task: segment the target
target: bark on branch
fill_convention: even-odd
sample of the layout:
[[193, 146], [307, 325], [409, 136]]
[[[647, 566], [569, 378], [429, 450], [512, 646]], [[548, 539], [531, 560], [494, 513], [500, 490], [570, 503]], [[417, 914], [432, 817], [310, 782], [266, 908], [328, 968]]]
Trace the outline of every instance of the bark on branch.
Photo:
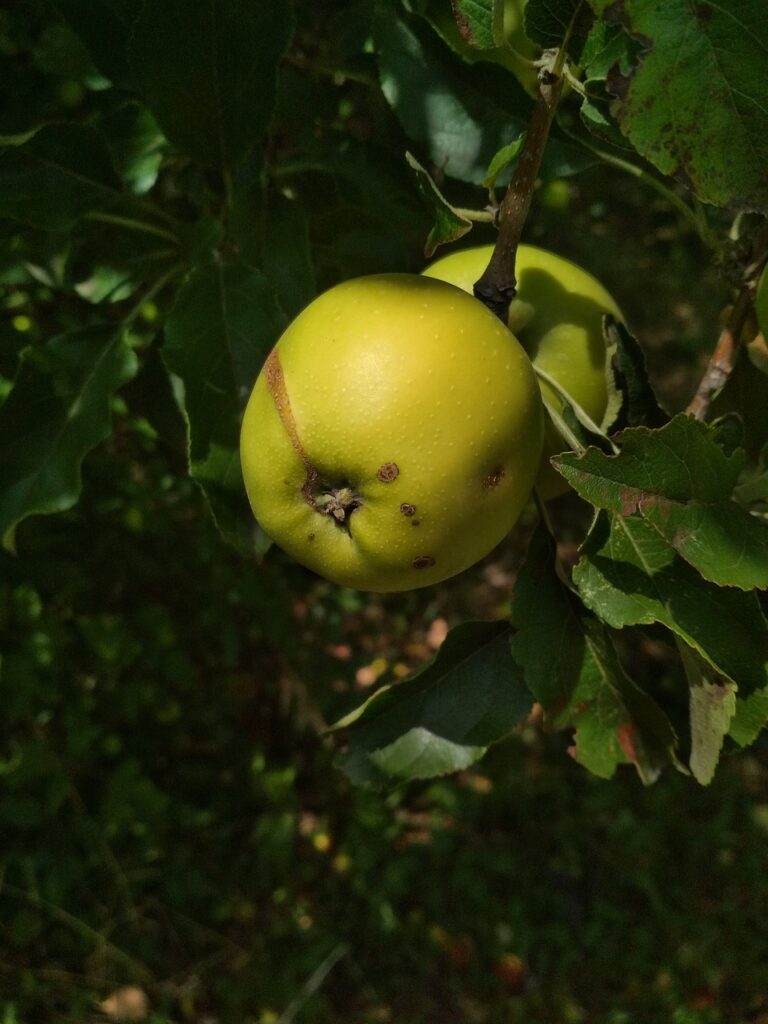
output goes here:
[[563, 84], [562, 75], [543, 69], [539, 79], [539, 98], [532, 114], [525, 143], [510, 184], [500, 207], [499, 220], [499, 233], [489, 265], [474, 286], [474, 294], [506, 324], [508, 319], [509, 306], [516, 293], [515, 263], [517, 250], [530, 207], [535, 183]]

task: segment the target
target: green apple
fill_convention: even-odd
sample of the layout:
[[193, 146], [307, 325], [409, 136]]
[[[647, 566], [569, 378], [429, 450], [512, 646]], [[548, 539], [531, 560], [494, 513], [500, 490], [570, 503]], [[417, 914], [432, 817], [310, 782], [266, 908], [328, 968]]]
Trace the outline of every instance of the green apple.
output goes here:
[[300, 563], [337, 583], [364, 590], [384, 592], [417, 588], [451, 577], [485, 556], [510, 530], [528, 500], [540, 462], [543, 439], [543, 408], [532, 365], [515, 337], [482, 303], [450, 284], [417, 275], [385, 274], [349, 280], [318, 296], [287, 328], [265, 363], [248, 402], [241, 431], [241, 459], [246, 488], [255, 516], [269, 537]]
[[[618, 306], [598, 280], [573, 262], [535, 246], [519, 245], [516, 262], [517, 294], [510, 307], [509, 325], [535, 365], [551, 377], [599, 424], [607, 403], [605, 369], [606, 353], [602, 327], [603, 316], [608, 313], [622, 320]], [[436, 261], [423, 271], [424, 275], [449, 282], [470, 293], [489, 262], [493, 247], [489, 245], [457, 251]], [[568, 490], [567, 482], [550, 466], [549, 457], [569, 448], [551, 422], [547, 419], [542, 464], [536, 486], [545, 499], [551, 498]], [[564, 404], [553, 387], [541, 378], [539, 382], [544, 399], [561, 411]]]

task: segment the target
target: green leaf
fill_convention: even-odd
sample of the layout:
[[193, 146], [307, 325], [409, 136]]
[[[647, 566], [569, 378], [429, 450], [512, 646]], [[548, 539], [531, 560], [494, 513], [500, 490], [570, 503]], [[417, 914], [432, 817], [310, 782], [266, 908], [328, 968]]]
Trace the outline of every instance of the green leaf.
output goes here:
[[346, 730], [348, 746], [339, 759], [342, 767], [355, 782], [378, 782], [430, 777], [464, 768], [481, 756], [489, 745], [505, 736], [528, 713], [532, 702], [510, 653], [508, 624], [501, 622], [468, 622], [452, 629], [434, 660], [407, 681], [380, 690], [361, 707], [333, 727]]
[[[291, 163], [293, 181], [297, 184], [302, 203], [312, 224], [313, 256], [317, 263], [318, 272], [333, 280], [373, 273], [397, 271], [408, 265], [428, 232], [430, 224], [411, 182], [401, 153], [394, 155], [378, 145], [363, 145], [346, 138], [338, 150], [321, 159], [311, 153]], [[241, 200], [242, 207], [255, 206], [254, 198]], [[244, 212], [240, 236], [247, 227], [247, 220]], [[376, 203], [370, 201], [375, 193]]]
[[661, 499], [682, 503], [694, 500], [706, 503], [722, 502], [730, 498], [744, 465], [744, 452], [740, 449], [728, 456], [714, 440], [712, 428], [686, 414], [679, 414], [666, 425], [656, 430], [640, 427], [625, 430], [613, 437], [621, 448], [620, 454], [610, 456], [593, 449], [580, 456], [570, 452], [562, 456], [563, 472], [568, 480], [581, 488], [580, 493], [595, 505], [626, 515], [636, 510], [659, 504]]
[[578, 598], [560, 578], [556, 570], [557, 547], [544, 525], [539, 525], [531, 539], [525, 560], [516, 578], [512, 606], [512, 620], [516, 631], [512, 641], [512, 652], [517, 663], [524, 671], [526, 684], [545, 711], [551, 712], [569, 701], [581, 674], [586, 653], [583, 622], [584, 609]]
[[135, 82], [169, 139], [185, 153], [205, 166], [233, 167], [268, 130], [275, 102], [277, 64], [286, 49], [292, 34], [292, 16], [288, 0], [198, 0], [194, 4], [181, 0], [146, 0], [131, 37], [129, 56]]
[[616, 69], [609, 77], [609, 87], [619, 100], [615, 112], [621, 130], [640, 153], [666, 175], [672, 175], [692, 189], [703, 202], [734, 208], [768, 210], [768, 109], [764, 103], [768, 85], [768, 19], [764, 0], [742, 0], [736, 5], [678, 0], [625, 0], [616, 12], [626, 30], [642, 43], [640, 58], [627, 75]]
[[516, 629], [512, 642], [513, 656], [525, 673], [525, 683], [558, 728], [576, 728], [575, 758], [599, 777], [610, 777], [618, 764], [631, 759], [645, 783], [654, 782], [663, 766], [669, 763], [675, 744], [674, 734], [666, 717], [654, 702], [629, 679], [618, 660], [611, 638], [601, 623], [593, 619], [557, 571], [555, 542], [541, 524], [533, 535], [525, 561], [518, 574], [513, 597], [512, 619]]
[[95, 70], [89, 54], [81, 39], [71, 28], [57, 19], [50, 19], [34, 47], [33, 54], [34, 67], [51, 77], [79, 82], [92, 76]]
[[189, 455], [192, 474], [203, 489], [225, 537], [241, 549], [247, 548], [253, 525], [244, 494], [239, 461], [239, 434], [241, 413], [264, 360], [285, 325], [286, 317], [278, 307], [272, 285], [259, 270], [236, 261], [228, 263], [216, 262], [196, 267], [181, 287], [166, 323], [163, 357], [170, 371], [182, 380], [189, 433]]
[[755, 594], [747, 594], [732, 588], [718, 587], [704, 579], [668, 545], [655, 528], [638, 515], [621, 518], [602, 511], [598, 515], [582, 550], [582, 557], [574, 571], [574, 580], [586, 605], [615, 629], [630, 625], [661, 623], [698, 652], [719, 672], [735, 682], [745, 694], [768, 684], [768, 627]]
[[136, 356], [125, 342], [123, 329], [112, 326], [96, 326], [57, 336], [40, 348], [24, 349], [12, 391], [0, 408], [0, 535], [6, 548], [13, 550], [15, 527], [28, 515], [58, 512], [70, 508], [77, 501], [81, 486], [80, 466], [85, 455], [111, 433], [111, 400], [116, 391], [137, 372]]
[[755, 343], [740, 346], [733, 369], [724, 386], [715, 396], [710, 406], [710, 415], [719, 416], [729, 413], [735, 413], [742, 419], [744, 428], [744, 446], [751, 459], [760, 459], [761, 452], [768, 442], [768, 373], [761, 367], [759, 356], [751, 351]]
[[582, 121], [593, 134], [619, 148], [631, 149], [610, 112], [614, 98], [607, 92], [607, 79], [610, 74], [618, 73], [628, 75], [641, 49], [640, 43], [632, 38], [619, 26], [598, 22], [593, 27], [586, 40], [579, 58], [579, 63], [584, 65], [584, 88], [585, 92], [580, 113]]
[[472, 230], [472, 222], [454, 209], [442, 195], [429, 174], [410, 153], [406, 153], [406, 161], [413, 172], [413, 176], [419, 193], [432, 216], [434, 222], [424, 247], [424, 254], [427, 258], [431, 257], [439, 246], [461, 238]]
[[499, 40], [503, 38], [503, 23], [504, 5], [503, 0], [451, 0], [454, 15], [462, 37], [474, 48], [481, 50], [495, 49], [499, 44]]
[[768, 266], [766, 266], [762, 273], [757, 286], [755, 301], [757, 316], [760, 329], [767, 341], [768, 339]]
[[155, 183], [167, 144], [158, 124], [147, 109], [137, 102], [127, 102], [101, 120], [100, 129], [109, 149], [114, 167], [130, 191], [136, 194], [143, 194], [149, 191]]
[[165, 259], [173, 258], [173, 251], [167, 242], [142, 231], [123, 230], [112, 223], [88, 218], [69, 239], [62, 286], [73, 291], [88, 302], [95, 303], [120, 301], [134, 293], [145, 282], [148, 288], [157, 277], [159, 262], [156, 255], [159, 249], [166, 249]]
[[578, 52], [582, 47], [590, 26], [592, 15], [588, 5], [580, 0], [527, 0], [524, 11], [525, 32], [528, 37], [545, 49], [556, 48], [562, 45], [568, 31], [572, 26], [572, 39], [569, 45], [569, 52]]
[[628, 145], [609, 114], [607, 100], [604, 105], [594, 98], [585, 97], [580, 108], [580, 116], [583, 124], [592, 134], [618, 148], [631, 149]]
[[575, 759], [599, 777], [610, 778], [619, 763], [628, 761], [634, 765], [643, 783], [649, 785], [656, 781], [663, 768], [674, 760], [676, 737], [667, 717], [655, 702], [628, 677], [619, 660], [612, 638], [602, 624], [593, 620], [584, 620], [585, 657], [578, 685], [573, 693], [570, 705], [557, 717], [558, 726], [571, 725], [575, 727]]
[[737, 587], [745, 591], [768, 588], [768, 524], [747, 512], [732, 500], [715, 505], [706, 505], [692, 501], [684, 507], [658, 505], [644, 508], [643, 515], [677, 551], [707, 579], [721, 586]]
[[252, 557], [263, 544], [262, 533], [254, 519], [246, 495], [242, 474], [239, 447], [223, 445], [213, 442], [206, 458], [191, 462], [190, 473], [204, 494], [216, 526], [225, 540], [242, 555]]
[[5, 149], [0, 155], [0, 216], [11, 217], [38, 229], [66, 232], [86, 213], [107, 206], [119, 197], [120, 183], [111, 164], [109, 152], [102, 139], [93, 129], [75, 122], [45, 126], [22, 145]]
[[763, 512], [768, 512], [768, 469], [751, 476], [735, 489], [735, 496], [743, 506], [750, 507], [755, 506]]
[[679, 647], [690, 688], [689, 698], [691, 738], [690, 768], [694, 777], [701, 785], [708, 785], [713, 779], [724, 741], [736, 709], [736, 687], [732, 682], [719, 678], [709, 665], [682, 642]]
[[425, 727], [414, 727], [386, 747], [372, 751], [369, 755], [371, 763], [386, 777], [391, 779], [408, 780], [418, 778], [428, 778], [465, 769], [483, 756], [487, 747], [459, 743], [437, 736]]
[[264, 227], [261, 240], [261, 266], [275, 288], [280, 306], [293, 319], [316, 295], [316, 285], [310, 249], [308, 221], [299, 203], [280, 195], [269, 196], [264, 213]]
[[83, 41], [98, 69], [113, 83], [130, 84], [130, 73], [126, 52], [132, 26], [141, 9], [142, 0], [55, 0], [55, 5], [72, 28]]
[[[408, 136], [422, 146], [431, 163], [453, 178], [476, 183], [481, 182], [495, 153], [520, 135], [526, 125], [531, 106], [531, 100], [513, 78], [497, 69], [462, 65], [459, 72], [453, 65], [448, 54], [437, 54], [413, 28], [387, 8], [380, 7], [374, 20], [374, 39], [379, 59], [379, 70], [382, 89]], [[483, 86], [490, 82], [492, 73], [498, 71], [499, 90], [493, 98], [485, 93]], [[502, 96], [506, 105], [500, 106]]]
[[729, 734], [737, 744], [744, 747], [752, 743], [768, 723], [768, 687], [749, 694], [745, 699], [737, 695], [735, 714], [730, 724]]
[[[378, 56], [379, 74], [382, 90], [408, 137], [420, 146], [430, 163], [451, 177], [477, 184], [485, 179], [488, 165], [498, 151], [520, 136], [527, 126], [533, 101], [514, 76], [498, 65], [487, 63], [468, 64], [460, 60], [420, 25], [400, 19], [388, 4], [380, 3], [373, 24], [373, 36]], [[555, 135], [548, 141], [540, 173], [544, 179], [573, 175], [600, 160], [582, 147], [562, 140]], [[502, 177], [508, 180], [508, 170]]]
[[553, 462], [579, 494], [594, 505], [625, 517], [639, 511], [667, 542], [707, 579], [722, 586], [733, 586], [745, 590], [768, 587], [768, 528], [731, 499], [745, 461], [742, 448], [728, 456], [715, 441], [715, 430], [683, 413], [658, 430], [641, 427], [624, 431], [615, 437], [621, 448], [620, 455], [607, 455], [593, 447], [581, 455], [567, 452]]
[[639, 344], [622, 323], [607, 315], [604, 319], [604, 334], [606, 342], [606, 381], [608, 402], [601, 426], [604, 431], [611, 433], [616, 430], [638, 426], [661, 427], [668, 421], [669, 417], [659, 404], [648, 377], [644, 354]]
[[206, 458], [213, 442], [235, 443], [238, 439], [240, 415], [264, 360], [285, 325], [285, 316], [278, 308], [272, 287], [260, 270], [235, 261], [212, 263], [194, 268], [179, 291], [166, 323], [163, 356], [169, 368], [184, 384], [185, 404], [190, 426], [190, 456], [193, 461]]
[[598, 22], [593, 27], [587, 39], [581, 55], [581, 63], [585, 65], [585, 87], [594, 86], [605, 81], [612, 72], [628, 76], [634, 64], [641, 58], [643, 44], [627, 33], [621, 25]]
[[124, 389], [123, 395], [132, 415], [144, 418], [151, 426], [158, 438], [173, 456], [174, 462], [178, 463], [178, 457], [186, 456], [187, 442], [187, 431], [182, 412], [176, 399], [167, 369], [161, 358], [157, 337], [154, 343], [143, 350], [140, 370], [137, 375]]
[[741, 479], [734, 492], [735, 497], [743, 507], [764, 514], [768, 512], [768, 443], [760, 453], [756, 462], [751, 464]]
[[515, 165], [525, 142], [527, 132], [523, 132], [519, 137], [496, 153], [492, 159], [482, 183], [486, 188], [493, 190], [496, 186], [496, 182], [500, 175]]

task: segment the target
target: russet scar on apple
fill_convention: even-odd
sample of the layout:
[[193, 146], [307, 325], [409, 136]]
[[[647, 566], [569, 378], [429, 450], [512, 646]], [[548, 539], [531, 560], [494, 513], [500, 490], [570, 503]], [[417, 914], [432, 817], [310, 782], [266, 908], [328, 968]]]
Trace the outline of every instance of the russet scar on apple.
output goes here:
[[[317, 494], [319, 473], [309, 457], [301, 441], [286, 384], [282, 365], [275, 347], [266, 360], [264, 368], [267, 386], [283, 426], [294, 449], [305, 467], [305, 480], [300, 491], [305, 501], [319, 514], [331, 516], [348, 530], [348, 520], [352, 512], [361, 505], [360, 500], [349, 486], [333, 487], [321, 494]], [[387, 462], [380, 467], [376, 475], [380, 481], [388, 483], [394, 481], [399, 475], [399, 467], [393, 462]], [[415, 567], [419, 568], [435, 564], [431, 556], [423, 556]], [[308, 540], [314, 540], [314, 534], [310, 534]]]
[[307, 503], [316, 508], [316, 504], [311, 489], [316, 482], [318, 474], [302, 445], [292, 410], [283, 372], [277, 349], [273, 348], [266, 361], [264, 368], [268, 390], [273, 400], [279, 416], [294, 449], [305, 467], [306, 477], [302, 489], [302, 493]]

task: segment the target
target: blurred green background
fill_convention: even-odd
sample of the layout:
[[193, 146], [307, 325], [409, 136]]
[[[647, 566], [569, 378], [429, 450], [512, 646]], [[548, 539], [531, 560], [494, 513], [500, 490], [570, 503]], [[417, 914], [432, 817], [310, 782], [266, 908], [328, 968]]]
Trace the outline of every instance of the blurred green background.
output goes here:
[[[705, 790], [674, 774], [645, 791], [629, 766], [608, 783], [590, 777], [568, 757], [568, 737], [548, 734], [535, 719], [467, 774], [384, 793], [353, 789], [337, 769], [325, 727], [360, 702], [376, 682], [391, 682], [429, 659], [450, 625], [467, 618], [504, 615], [531, 523], [526, 521], [502, 547], [462, 577], [426, 591], [385, 597], [361, 594], [321, 582], [273, 551], [261, 566], [236, 556], [217, 535], [200, 490], [186, 476], [184, 427], [151, 341], [158, 310], [148, 305], [135, 328], [143, 370], [113, 403], [115, 434], [85, 461], [83, 498], [73, 511], [25, 522], [18, 531], [16, 555], [0, 554], [0, 1023], [143, 1020], [153, 1024], [655, 1024], [768, 1024], [768, 744], [764, 738], [739, 757], [726, 754], [713, 784]], [[429, 223], [401, 157], [407, 142], [371, 80], [355, 19], [323, 21], [343, 4], [300, 4], [300, 38], [281, 69], [274, 177], [302, 202], [318, 286], [364, 271], [419, 269]], [[597, 168], [541, 186], [526, 239], [574, 258], [605, 281], [645, 347], [654, 381], [671, 411], [686, 404], [713, 342], [728, 290], [700, 243], [666, 201], [618, 171]], [[6, 136], [52, 117], [88, 122], [108, 116], [112, 92], [52, 8], [37, 1], [0, 14], [0, 79], [8, 84], [0, 128]], [[86, 239], [77, 246], [4, 223], [0, 266], [5, 316], [0, 334], [0, 397], [7, 392], [20, 347], [94, 318], [94, 293], [76, 294], [63, 278], [109, 290], [116, 278], [92, 264]], [[170, 154], [158, 190], [190, 224], [218, 184]], [[653, 686], [669, 686], [674, 662], [651, 635], [637, 666]], [[584, 525], [584, 507], [568, 496], [552, 506], [561, 538], [573, 548]], [[460, 205], [478, 202], [476, 190], [453, 182], [450, 198]], [[136, 254], [114, 247], [121, 273]], [[150, 179], [160, 163], [143, 154]]]
[[764, 745], [725, 762], [707, 790], [674, 775], [645, 791], [629, 767], [609, 783], [590, 777], [568, 757], [563, 736], [547, 736], [534, 724], [498, 748], [471, 773], [386, 794], [352, 789], [335, 769], [322, 726], [357, 703], [373, 677], [389, 678], [426, 659], [448, 624], [467, 612], [488, 616], [504, 607], [518, 553], [513, 544], [452, 584], [408, 595], [372, 599], [316, 581], [279, 559], [259, 570], [224, 551], [192, 486], [168, 473], [167, 461], [136, 423], [124, 417], [116, 441], [89, 459], [84, 499], [76, 511], [24, 527], [18, 558], [4, 556], [0, 611], [4, 637], [2, 674], [0, 990], [5, 1023], [102, 1019], [96, 1008], [121, 1005], [149, 1021], [435, 1022], [750, 1022], [768, 1020], [766, 907], [768, 826], [768, 761]]

